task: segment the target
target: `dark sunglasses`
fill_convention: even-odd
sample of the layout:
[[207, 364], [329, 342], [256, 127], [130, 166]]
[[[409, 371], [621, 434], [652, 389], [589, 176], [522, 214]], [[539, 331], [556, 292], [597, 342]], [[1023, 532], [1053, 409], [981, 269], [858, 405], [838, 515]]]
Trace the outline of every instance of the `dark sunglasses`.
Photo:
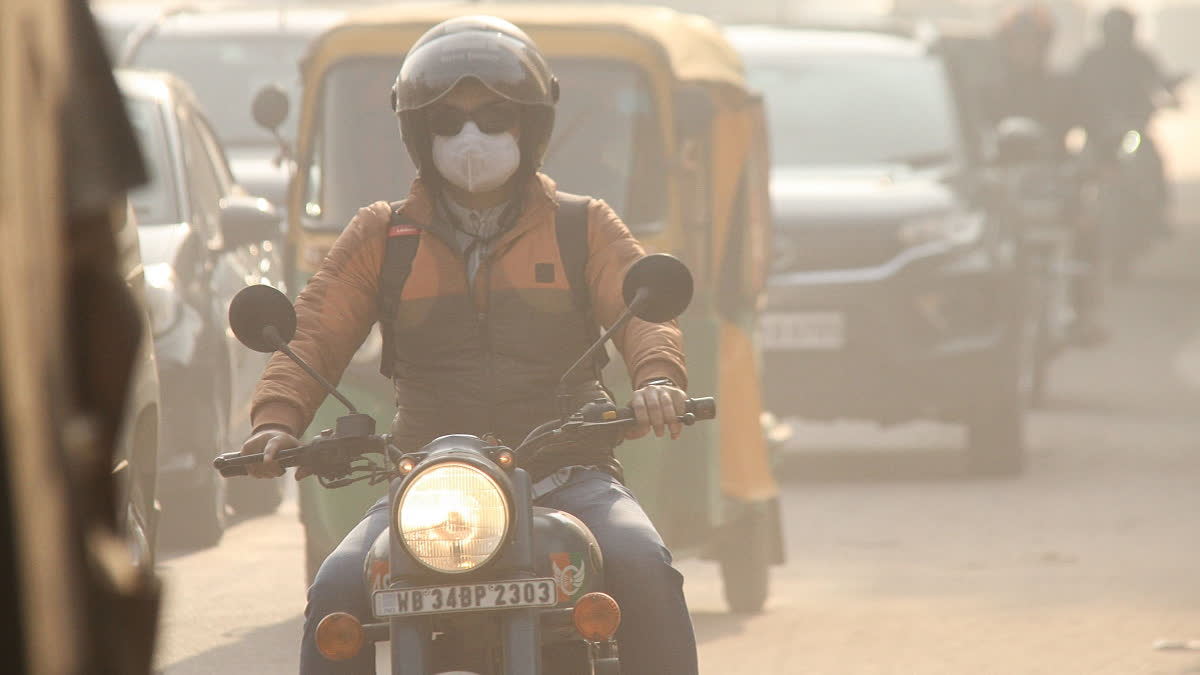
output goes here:
[[470, 112], [448, 105], [437, 105], [430, 109], [428, 116], [430, 129], [434, 135], [448, 137], [458, 135], [467, 121], [473, 121], [482, 132], [489, 135], [502, 133], [511, 130], [519, 123], [520, 111], [516, 105], [506, 101], [498, 101], [493, 103], [486, 104]]

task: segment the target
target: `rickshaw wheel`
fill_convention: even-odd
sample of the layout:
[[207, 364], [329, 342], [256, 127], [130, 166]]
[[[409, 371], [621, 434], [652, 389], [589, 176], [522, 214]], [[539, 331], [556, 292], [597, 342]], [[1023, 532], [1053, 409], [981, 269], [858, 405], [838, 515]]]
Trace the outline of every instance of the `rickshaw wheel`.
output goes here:
[[753, 512], [728, 529], [728, 538], [719, 562], [723, 583], [724, 596], [731, 610], [736, 613], [757, 614], [763, 610], [768, 593], [770, 562], [767, 519], [763, 513]]

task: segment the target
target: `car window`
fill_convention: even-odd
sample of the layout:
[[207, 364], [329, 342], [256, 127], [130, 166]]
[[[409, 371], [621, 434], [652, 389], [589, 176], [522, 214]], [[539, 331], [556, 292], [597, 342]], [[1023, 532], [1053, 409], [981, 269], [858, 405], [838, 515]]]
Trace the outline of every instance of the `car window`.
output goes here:
[[142, 225], [174, 224], [184, 220], [180, 212], [179, 191], [171, 147], [167, 140], [165, 109], [154, 100], [126, 98], [126, 106], [149, 172], [150, 182], [130, 192], [130, 196], [138, 223]]
[[765, 93], [772, 146], [772, 163], [777, 166], [818, 166], [893, 163], [921, 166], [961, 159], [964, 148], [961, 125], [944, 66], [935, 56], [800, 54], [786, 61], [778, 57], [747, 60], [748, 79], [755, 88]]
[[[134, 59], [135, 66], [170, 71], [188, 82], [205, 108], [221, 142], [231, 145], [274, 145], [275, 141], [270, 132], [258, 126], [252, 118], [251, 107], [254, 96], [264, 85], [277, 84], [284, 88], [293, 104], [300, 101], [299, 61], [309, 41], [305, 36], [244, 35], [162, 36], [150, 39], [140, 47]], [[294, 111], [279, 129], [285, 138], [294, 138], [296, 117]]]
[[214, 169], [222, 189], [222, 195], [226, 196], [232, 193], [234, 186], [235, 180], [226, 155], [216, 133], [212, 128], [205, 117], [201, 115], [193, 115], [193, 120], [202, 140], [207, 153], [211, 159], [210, 163]]
[[220, 219], [220, 202], [225, 193], [212, 157], [194, 118], [187, 109], [181, 109], [179, 116], [185, 168], [191, 206], [190, 223], [206, 237], [211, 237], [218, 231]]

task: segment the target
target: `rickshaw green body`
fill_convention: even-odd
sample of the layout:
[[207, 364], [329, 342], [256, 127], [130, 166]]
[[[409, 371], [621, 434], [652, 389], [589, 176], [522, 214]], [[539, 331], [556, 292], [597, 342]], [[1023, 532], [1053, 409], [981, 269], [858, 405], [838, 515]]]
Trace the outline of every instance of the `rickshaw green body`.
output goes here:
[[[689, 428], [678, 443], [649, 437], [617, 447], [629, 484], [677, 556], [696, 555], [725, 560], [724, 552], [760, 546], [764, 564], [783, 562], [775, 484], [760, 419], [759, 360], [754, 341], [755, 325], [764, 295], [767, 238], [770, 231], [765, 126], [760, 99], [746, 88], [740, 59], [713, 23], [704, 18], [648, 6], [486, 5], [404, 5], [353, 15], [314, 41], [303, 67], [304, 95], [299, 111], [298, 176], [289, 193], [289, 244], [294, 253], [295, 288], [300, 288], [316, 268], [341, 228], [326, 180], [324, 136], [340, 133], [322, 119], [325, 96], [348, 96], [327, 83], [330, 73], [377, 71], [364, 111], [378, 101], [385, 140], [346, 136], [347, 143], [394, 143], [393, 162], [407, 162], [387, 106], [385, 69], [372, 63], [390, 63], [393, 79], [406, 49], [429, 27], [449, 17], [483, 11], [514, 21], [535, 40], [561, 78], [564, 90], [554, 139], [572, 126], [570, 97], [594, 81], [570, 74], [628, 71], [638, 87], [620, 103], [640, 117], [630, 123], [628, 172], [619, 176], [620, 204], [584, 185], [560, 184], [561, 189], [606, 197], [650, 252], [670, 252], [687, 262], [697, 281], [694, 301], [682, 318], [691, 393], [718, 397], [718, 420]], [[301, 515], [309, 542], [310, 573], [386, 490], [385, 484], [326, 490], [310, 478], [300, 486]], [[379, 374], [377, 328], [339, 381], [341, 390], [385, 430], [394, 413], [391, 383]], [[546, 173], [557, 179], [598, 160], [576, 151], [556, 158], [553, 139]], [[611, 360], [604, 377], [620, 403], [632, 394], [623, 361], [610, 347]], [[345, 408], [328, 398], [306, 434], [330, 427]], [[752, 516], [763, 524], [761, 542], [746, 543], [735, 536]], [[360, 202], [402, 199], [405, 186], [387, 185]], [[652, 195], [636, 196], [642, 175], [657, 182]], [[379, 123], [365, 112], [355, 119], [366, 125]], [[362, 182], [378, 181], [378, 175], [363, 170]]]

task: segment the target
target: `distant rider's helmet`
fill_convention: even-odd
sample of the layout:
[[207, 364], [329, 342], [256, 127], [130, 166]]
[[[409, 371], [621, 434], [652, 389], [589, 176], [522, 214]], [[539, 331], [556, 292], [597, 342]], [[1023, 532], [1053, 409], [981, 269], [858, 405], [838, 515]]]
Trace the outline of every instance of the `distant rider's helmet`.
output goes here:
[[1134, 42], [1137, 19], [1135, 15], [1127, 8], [1118, 6], [1111, 9], [1104, 14], [1101, 25], [1104, 41], [1106, 45], [1122, 47], [1131, 46]]
[[1013, 8], [1001, 21], [997, 30], [997, 36], [1004, 44], [1017, 49], [1033, 49], [1044, 54], [1049, 48], [1056, 32], [1056, 24], [1053, 12], [1044, 5], [1036, 3]]
[[462, 81], [472, 78], [497, 95], [521, 107], [520, 131], [521, 171], [528, 176], [540, 168], [553, 128], [559, 85], [544, 57], [529, 36], [510, 22], [492, 16], [467, 16], [447, 20], [427, 31], [409, 50], [391, 91], [392, 109], [399, 118], [402, 136], [409, 153], [423, 178], [430, 179], [438, 174], [432, 158], [432, 137], [427, 116], [428, 108], [440, 100]]

